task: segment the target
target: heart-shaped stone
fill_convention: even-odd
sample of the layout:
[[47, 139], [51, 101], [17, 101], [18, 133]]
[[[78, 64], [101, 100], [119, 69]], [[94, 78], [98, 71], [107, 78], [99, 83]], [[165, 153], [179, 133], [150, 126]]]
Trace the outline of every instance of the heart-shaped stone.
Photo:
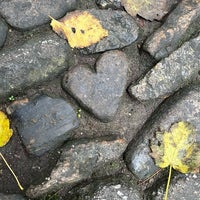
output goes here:
[[96, 65], [95, 70], [93, 70], [89, 67], [84, 65], [74, 67], [73, 69], [66, 74], [63, 80], [63, 85], [64, 89], [74, 97], [79, 103], [82, 106], [102, 121], [106, 122], [113, 120], [119, 106], [120, 100], [122, 96], [125, 89], [127, 78], [128, 62], [126, 56], [123, 52], [117, 50], [104, 53], [97, 62]]

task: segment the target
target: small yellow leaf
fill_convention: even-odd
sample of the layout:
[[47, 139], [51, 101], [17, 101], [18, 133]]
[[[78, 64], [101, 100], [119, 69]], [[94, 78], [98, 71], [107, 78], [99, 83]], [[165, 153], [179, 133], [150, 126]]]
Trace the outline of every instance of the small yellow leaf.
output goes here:
[[52, 20], [50, 25], [51, 25], [54, 31], [59, 35], [63, 37], [68, 40], [69, 44], [72, 48], [76, 47], [77, 48], [82, 48], [87, 47], [98, 42], [105, 37], [108, 36], [108, 31], [102, 27], [100, 21], [88, 12], [86, 11], [75, 11], [68, 14], [64, 17], [58, 21], [59, 20], [56, 20], [51, 17]]
[[10, 124], [9, 120], [5, 114], [1, 111], [0, 112], [0, 147], [1, 147], [7, 144], [7, 143], [10, 139], [13, 133], [12, 129], [10, 129]]

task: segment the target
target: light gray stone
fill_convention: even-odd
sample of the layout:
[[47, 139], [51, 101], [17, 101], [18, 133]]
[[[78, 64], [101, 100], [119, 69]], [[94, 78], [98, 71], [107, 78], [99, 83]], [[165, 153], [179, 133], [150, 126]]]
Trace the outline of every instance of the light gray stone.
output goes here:
[[189, 39], [200, 30], [200, 2], [196, 0], [183, 0], [185, 1], [180, 1], [180, 2], [176, 8], [170, 13], [163, 25], [159, 28], [150, 36], [148, 38], [142, 47], [147, 51], [158, 60], [162, 59], [168, 56], [175, 50], [180, 47], [183, 43]]
[[149, 71], [145, 76], [145, 77], [140, 80], [138, 84], [133, 83], [129, 89], [130, 94], [135, 97], [141, 101], [143, 100], [147, 100], [159, 98], [165, 98], [179, 89], [193, 82], [200, 82], [199, 74], [200, 70], [200, 34], [199, 36], [187, 42], [174, 52], [168, 57], [162, 60]]
[[4, 194], [0, 193], [0, 200], [25, 200], [27, 199], [23, 196], [19, 194]]

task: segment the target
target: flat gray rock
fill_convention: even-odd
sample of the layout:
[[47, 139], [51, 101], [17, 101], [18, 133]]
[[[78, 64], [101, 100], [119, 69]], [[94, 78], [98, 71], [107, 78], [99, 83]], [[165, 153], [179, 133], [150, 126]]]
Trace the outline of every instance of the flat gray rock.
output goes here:
[[49, 80], [53, 78], [69, 67], [69, 65], [73, 63], [74, 58], [72, 54], [71, 50], [66, 42], [53, 33], [46, 33], [45, 38], [43, 34], [27, 41], [23, 44], [19, 44], [10, 48], [5, 48], [1, 50], [0, 55], [0, 97], [4, 97], [8, 95], [13, 95], [18, 92], [23, 91], [23, 89], [31, 86], [40, 84], [41, 82]]
[[2, 47], [6, 39], [7, 34], [8, 30], [8, 27], [6, 23], [0, 18], [0, 49]]
[[94, 140], [88, 139], [84, 140], [80, 140], [76, 142], [71, 142], [67, 143], [62, 152], [60, 159], [54, 169], [51, 173], [50, 177], [46, 181], [41, 184], [36, 186], [32, 186], [28, 189], [26, 193], [28, 197], [35, 198], [45, 194], [50, 193], [53, 191], [57, 191], [63, 187], [72, 186], [82, 181], [90, 178], [95, 169], [100, 167], [104, 165], [105, 163], [110, 162], [120, 157], [124, 151], [127, 145], [125, 140], [121, 139], [107, 140], [99, 138]]
[[29, 30], [37, 26], [50, 22], [50, 20], [49, 15], [55, 18], [59, 18], [63, 16], [65, 13], [74, 9], [76, 4], [76, 0], [44, 0], [40, 1], [34, 0], [8, 0], [10, 1], [6, 1], [0, 2], [0, 13], [10, 25], [16, 28], [24, 30]]
[[135, 97], [141, 101], [143, 100], [147, 100], [159, 98], [165, 98], [179, 89], [193, 82], [198, 81], [199, 77], [200, 65], [200, 34], [199, 36], [185, 43], [180, 48], [175, 51], [168, 57], [162, 60], [156, 65], [146, 74], [144, 78], [140, 80], [138, 84], [133, 83], [129, 89], [130, 94]]
[[103, 121], [111, 121], [114, 117], [116, 113], [119, 106], [120, 100], [122, 96], [125, 89], [127, 78], [128, 62], [126, 57], [124, 53], [120, 51], [111, 51], [103, 54], [97, 62], [96, 66], [94, 71], [87, 66], [78, 66], [74, 67], [71, 71], [67, 73], [63, 81], [63, 85], [64, 89], [72, 95], [82, 106], [93, 114], [98, 118]]
[[141, 200], [143, 199], [142, 196], [137, 189], [123, 185], [119, 184], [114, 184], [116, 185], [108, 184], [110, 185], [105, 185], [105, 186], [98, 189], [95, 193], [92, 199], [91, 200], [126, 200]]
[[124, 11], [108, 10], [100, 10], [92, 9], [87, 11], [96, 17], [100, 22], [105, 29], [108, 30], [108, 36], [104, 38], [97, 43], [81, 50], [82, 53], [94, 53], [103, 52], [109, 50], [117, 49], [122, 48], [129, 45], [135, 41], [137, 41], [136, 40], [138, 36], [138, 30], [139, 28], [136, 23], [134, 19]]
[[[170, 184], [168, 198], [168, 200], [199, 200], [200, 198], [200, 189], [199, 191], [200, 185], [200, 175], [198, 174], [187, 174], [180, 177], [176, 176], [174, 179]], [[166, 184], [162, 184], [161, 187], [159, 187], [157, 191], [154, 191], [151, 199], [154, 200], [163, 200], [164, 197]]]
[[200, 85], [190, 87], [186, 88], [177, 93], [162, 104], [159, 108], [140, 131], [139, 133], [140, 137], [134, 142], [130, 143], [129, 147], [130, 147], [126, 154], [126, 158], [127, 164], [130, 170], [140, 179], [144, 179], [154, 174], [154, 172], [158, 169], [155, 165], [153, 160], [150, 156], [149, 140], [153, 137], [156, 131], [169, 131], [171, 125], [180, 121], [185, 121], [191, 123], [196, 129], [198, 134], [197, 137], [197, 142], [200, 142], [200, 123], [199, 125], [200, 117]]
[[200, 2], [195, 0], [183, 0], [185, 1], [180, 1], [180, 2], [176, 8], [171, 12], [162, 26], [147, 39], [143, 46], [144, 50], [148, 51], [148, 52], [158, 60], [162, 59], [168, 56], [175, 50], [178, 48], [193, 35], [200, 30]]
[[71, 136], [71, 132], [74, 128], [78, 127], [78, 120], [76, 114], [71, 106], [65, 101], [61, 99], [57, 99], [51, 98], [47, 96], [41, 96], [37, 98], [18, 109], [13, 113], [13, 116], [16, 121], [15, 125], [22, 139], [24, 145], [29, 153], [39, 156], [50, 150], [52, 151], [59, 146]]

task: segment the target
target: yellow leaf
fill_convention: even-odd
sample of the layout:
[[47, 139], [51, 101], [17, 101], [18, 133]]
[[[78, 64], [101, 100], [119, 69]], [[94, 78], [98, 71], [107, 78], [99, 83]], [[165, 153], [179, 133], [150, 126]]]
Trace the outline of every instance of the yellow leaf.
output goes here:
[[7, 144], [7, 143], [10, 139], [13, 133], [12, 129], [10, 129], [10, 125], [9, 120], [5, 114], [1, 111], [0, 112], [0, 147], [1, 147]]
[[169, 173], [167, 185], [164, 200], [167, 200], [170, 181], [171, 178], [172, 168], [179, 171], [183, 173], [198, 172], [198, 168], [200, 165], [200, 145], [196, 141], [196, 133], [194, 127], [190, 124], [186, 122], [180, 121], [172, 126], [169, 132], [164, 132], [163, 134], [160, 132], [157, 133], [156, 136], [157, 141], [153, 140], [150, 142], [155, 143], [151, 145], [152, 154], [151, 152], [150, 154], [155, 160], [156, 165], [160, 167], [160, 168], [164, 168], [169, 166]]
[[98, 42], [105, 37], [108, 36], [108, 31], [102, 27], [99, 20], [89, 13], [90, 12], [84, 11], [75, 11], [68, 14], [64, 17], [58, 21], [59, 20], [56, 20], [51, 17], [52, 20], [50, 25], [51, 25], [54, 31], [59, 35], [63, 37], [68, 40], [69, 44], [72, 48], [76, 47], [77, 48], [82, 48], [87, 47]]

